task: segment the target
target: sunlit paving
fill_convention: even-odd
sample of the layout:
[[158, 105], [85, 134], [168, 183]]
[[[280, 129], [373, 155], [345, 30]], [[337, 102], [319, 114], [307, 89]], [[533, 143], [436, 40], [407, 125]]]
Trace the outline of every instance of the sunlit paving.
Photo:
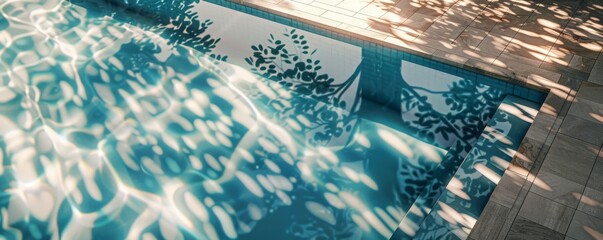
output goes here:
[[603, 1], [461, 0], [0, 0], [0, 239], [502, 239], [603, 239], [603, 84]]

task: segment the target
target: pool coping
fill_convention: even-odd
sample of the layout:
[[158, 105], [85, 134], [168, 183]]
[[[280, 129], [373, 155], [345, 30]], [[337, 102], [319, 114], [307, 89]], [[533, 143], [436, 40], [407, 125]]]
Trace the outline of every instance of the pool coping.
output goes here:
[[[601, 86], [595, 83], [583, 81], [565, 73], [556, 73], [543, 76], [533, 73], [519, 74], [509, 69], [480, 62], [455, 58], [453, 54], [440, 54], [434, 49], [423, 49], [418, 47], [398, 45], [372, 36], [343, 29], [322, 22], [318, 19], [305, 18], [294, 14], [296, 12], [285, 12], [268, 7], [242, 0], [227, 0], [231, 2], [294, 20], [348, 37], [366, 41], [390, 48], [413, 54], [508, 82], [514, 84], [546, 92], [548, 93], [537, 115], [520, 144], [513, 159], [499, 182], [486, 206], [469, 235], [468, 239], [505, 239], [510, 231], [513, 224], [518, 217], [523, 204], [527, 197], [541, 167], [557, 135], [569, 136], [569, 134], [560, 132], [562, 124], [579, 90], [584, 87]], [[554, 228], [543, 222], [537, 222], [541, 227]], [[564, 231], [555, 232], [565, 235], [569, 226], [566, 226]], [[573, 135], [568, 137], [580, 139]], [[572, 211], [578, 211], [576, 206]]]
[[[294, 12], [287, 12], [276, 10], [272, 8], [242, 0], [225, 0], [235, 3], [260, 10], [307, 24], [342, 35], [345, 38], [349, 38], [361, 40], [377, 44], [389, 48], [405, 52], [429, 59], [435, 60], [443, 63], [508, 82], [514, 84], [531, 88], [540, 91], [546, 92], [550, 89], [541, 83], [542, 76], [535, 74], [520, 74], [505, 68], [480, 62], [470, 60], [466, 61], [461, 58], [451, 57], [452, 53], [441, 55], [437, 50], [422, 46], [406, 46], [400, 45], [377, 38], [371, 35], [358, 33], [350, 30], [345, 30], [329, 24], [329, 22], [321, 22], [310, 19], [310, 15], [301, 16], [293, 14]], [[563, 75], [555, 73], [554, 75], [546, 79], [553, 82], [558, 82]]]

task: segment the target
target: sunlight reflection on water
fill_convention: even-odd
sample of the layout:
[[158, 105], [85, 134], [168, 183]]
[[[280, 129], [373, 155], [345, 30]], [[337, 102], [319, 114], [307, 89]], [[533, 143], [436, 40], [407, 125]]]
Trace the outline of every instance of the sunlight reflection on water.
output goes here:
[[[404, 212], [417, 193], [406, 191], [396, 184], [405, 180], [423, 181], [447, 152], [380, 124], [355, 118], [352, 134], [343, 136], [345, 144], [318, 145], [310, 141], [307, 129], [321, 130], [304, 112], [292, 114], [284, 121], [273, 110], [300, 100], [320, 106], [327, 105], [294, 93], [277, 84], [261, 80], [245, 70], [216, 61], [189, 48], [170, 44], [153, 32], [104, 18], [86, 18], [86, 10], [64, 1], [47, 1], [7, 1], [0, 5], [5, 28], [0, 33], [0, 75], [2, 80], [0, 88], [0, 160], [2, 228], [3, 235], [19, 238], [44, 238], [55, 237], [85, 239], [95, 237], [142, 238], [205, 238], [214, 239], [264, 236], [270, 232], [253, 231], [285, 220], [298, 223], [287, 234], [301, 238], [326, 234], [324, 228], [329, 228], [353, 238], [372, 231], [377, 236], [388, 237]], [[360, 159], [375, 156], [390, 163], [364, 167]], [[328, 106], [335, 115], [351, 115], [348, 111]], [[401, 171], [414, 172], [405, 175]]]

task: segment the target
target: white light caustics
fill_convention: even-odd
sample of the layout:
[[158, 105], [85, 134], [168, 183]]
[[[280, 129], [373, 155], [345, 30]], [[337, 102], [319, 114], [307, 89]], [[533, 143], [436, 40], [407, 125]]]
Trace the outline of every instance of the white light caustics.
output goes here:
[[[273, 224], [282, 224], [282, 231], [300, 238], [317, 238], [340, 230], [352, 239], [364, 236], [389, 238], [426, 182], [431, 170], [439, 166], [447, 152], [436, 145], [448, 147], [458, 139], [438, 137], [435, 144], [429, 144], [385, 125], [356, 116], [360, 99], [360, 76], [353, 73], [361, 66], [363, 48], [299, 30], [306, 41], [315, 43], [319, 50], [312, 57], [320, 59], [334, 86], [344, 86], [338, 107], [323, 99], [314, 99], [273, 80], [258, 77], [244, 58], [254, 54], [250, 47], [291, 29], [284, 25], [261, 19], [203, 1], [193, 4], [186, 14], [214, 20], [204, 36], [221, 37], [213, 52], [229, 56], [229, 61], [219, 61], [190, 47], [174, 44], [162, 34], [176, 29], [176, 15], [169, 23], [148, 28], [95, 15], [89, 10], [63, 0], [35, 1], [8, 0], [0, 4], [0, 13], [10, 27], [0, 30], [0, 177], [3, 183], [0, 198], [7, 204], [0, 204], [1, 232], [19, 237], [84, 239], [120, 234], [123, 238], [219, 239], [260, 236], [254, 230]], [[434, 99], [431, 110], [446, 113], [450, 109], [441, 93], [452, 83], [459, 83], [463, 79], [404, 61], [400, 66], [401, 75], [418, 93]], [[441, 214], [447, 220], [470, 225], [476, 221], [441, 204]], [[454, 194], [468, 199], [458, 179], [453, 179]], [[478, 167], [478, 171], [496, 183], [500, 177], [488, 169]], [[419, 110], [403, 108], [401, 117], [413, 120]], [[316, 137], [332, 128], [344, 129], [324, 134], [324, 141]], [[424, 81], [425, 73], [440, 84], [430, 89], [435, 81]], [[527, 111], [520, 106], [511, 106], [516, 113]], [[285, 43], [293, 46], [297, 40], [282, 38]]]

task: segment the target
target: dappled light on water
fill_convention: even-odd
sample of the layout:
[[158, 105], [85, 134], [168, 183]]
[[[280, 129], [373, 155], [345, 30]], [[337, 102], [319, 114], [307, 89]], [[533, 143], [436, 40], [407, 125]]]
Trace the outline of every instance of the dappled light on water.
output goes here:
[[[509, 116], [530, 123], [534, 113], [529, 106], [508, 104], [498, 107], [514, 89], [497, 87], [478, 81], [475, 73], [461, 73], [445, 65], [436, 70], [424, 63], [411, 62], [408, 55], [387, 58], [387, 71], [380, 71], [383, 57], [374, 51], [250, 16], [203, 1], [173, 9], [164, 1], [142, 6], [127, 1], [104, 3], [83, 0], [53, 1], [10, 1], [0, 4], [0, 13], [9, 26], [0, 28], [0, 156], [1, 220], [0, 234], [18, 238], [127, 238], [278, 239], [389, 238], [398, 227], [413, 234], [426, 217], [441, 216], [457, 225], [459, 231], [466, 232], [475, 224], [475, 214], [457, 213], [454, 207], [419, 197], [447, 190], [466, 201], [487, 196], [506, 166], [506, 157], [514, 155], [514, 146], [496, 147], [487, 141], [513, 146], [515, 138], [508, 136]], [[464, 178], [454, 176], [466, 155], [480, 160], [472, 169], [460, 168], [468, 173]], [[483, 175], [488, 181], [483, 192], [465, 186]], [[250, 32], [224, 31], [233, 20]], [[399, 225], [401, 220], [414, 213], [422, 220]], [[224, 12], [239, 14], [234, 20], [214, 15]], [[475, 145], [495, 152], [495, 158], [488, 152], [471, 149]], [[433, 203], [417, 207], [416, 201]], [[338, 50], [315, 48], [313, 44]], [[222, 44], [237, 40], [237, 45]], [[508, 114], [495, 115], [498, 109]]]
[[[85, 18], [86, 10], [62, 1], [46, 1], [44, 6], [15, 1], [3, 4], [3, 13], [9, 16], [10, 32], [4, 32], [2, 102], [2, 149], [0, 153], [5, 163], [0, 170], [4, 180], [2, 213], [3, 233], [15, 236], [81, 238], [108, 236], [179, 239], [193, 237], [214, 239], [237, 238], [247, 234], [263, 235], [252, 229], [279, 220], [286, 206], [304, 206], [297, 221], [313, 218], [354, 236], [373, 233], [383, 237], [390, 236], [405, 207], [394, 200], [397, 193], [393, 184], [400, 180], [395, 171], [402, 165], [426, 172], [431, 164], [439, 163], [445, 151], [378, 124], [358, 119], [353, 120], [346, 135], [324, 135], [337, 141], [330, 142], [311, 137], [326, 129], [305, 112], [286, 113], [285, 109], [301, 98], [308, 103], [327, 107], [326, 103], [303, 97], [277, 84], [267, 82], [241, 68], [217, 61], [189, 48], [171, 44], [156, 33], [105, 18]], [[376, 169], [368, 171], [354, 158], [361, 158], [371, 146], [381, 146], [389, 142], [393, 151], [380, 157], [398, 166], [390, 169], [392, 179], [383, 178]], [[288, 233], [300, 237], [313, 231], [290, 229]], [[391, 194], [390, 200], [368, 197], [376, 194]], [[338, 115], [351, 115], [346, 109], [331, 108]], [[31, 10], [23, 12], [5, 11], [16, 6]], [[25, 48], [32, 42], [41, 42], [33, 49]], [[352, 221], [359, 229], [349, 227]]]

